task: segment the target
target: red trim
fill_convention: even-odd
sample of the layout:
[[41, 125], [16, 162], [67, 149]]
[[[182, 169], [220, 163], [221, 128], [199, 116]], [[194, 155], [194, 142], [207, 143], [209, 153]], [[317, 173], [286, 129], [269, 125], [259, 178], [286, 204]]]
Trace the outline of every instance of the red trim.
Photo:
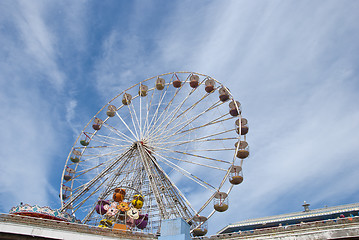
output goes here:
[[19, 213], [14, 213], [12, 214], [18, 215], [27, 216], [31, 217], [47, 219], [61, 221], [68, 221], [51, 215], [41, 213], [27, 212], [17, 212]]

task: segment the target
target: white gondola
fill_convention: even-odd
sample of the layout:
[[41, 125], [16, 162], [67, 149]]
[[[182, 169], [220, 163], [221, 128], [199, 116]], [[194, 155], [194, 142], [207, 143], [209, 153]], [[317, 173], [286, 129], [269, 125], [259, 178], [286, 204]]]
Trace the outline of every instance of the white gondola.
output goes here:
[[165, 80], [162, 78], [157, 78], [156, 81], [156, 89], [159, 90], [163, 90], [165, 86]]
[[64, 176], [64, 180], [67, 181], [71, 180], [73, 175], [75, 172], [75, 170], [69, 167], [66, 167]]
[[222, 102], [227, 102], [225, 101], [229, 100], [229, 94], [228, 90], [224, 87], [223, 87], [219, 89], [219, 97]]
[[227, 210], [229, 206], [228, 203], [228, 194], [224, 192], [216, 192], [214, 196], [214, 202], [213, 200], [214, 205], [214, 209], [219, 212], [223, 212]]
[[194, 88], [198, 87], [199, 83], [199, 76], [197, 75], [192, 75], [190, 78], [190, 85], [193, 89]]
[[139, 88], [139, 92], [138, 92], [141, 97], [143, 97], [147, 96], [148, 86], [144, 85], [141, 84]]
[[107, 116], [112, 117], [114, 117], [116, 112], [116, 107], [113, 105], [109, 105], [108, 108], [107, 113], [106, 111]]
[[[238, 118], [235, 122], [236, 128], [236, 130], [237, 134], [246, 135], [248, 133], [249, 129], [248, 122], [246, 118], [241, 118], [240, 122]], [[239, 124], [240, 123], [242, 124]]]
[[237, 101], [232, 100], [229, 104], [229, 108], [230, 108], [229, 112], [231, 116], [235, 116], [234, 117], [239, 115], [240, 113], [241, 115], [241, 104]]
[[124, 105], [128, 105], [131, 104], [132, 96], [131, 94], [125, 93], [123, 95], [122, 102]]
[[173, 81], [172, 83], [175, 88], [180, 88], [182, 85], [182, 83], [178, 78], [174, 80]]
[[237, 185], [243, 182], [243, 177], [242, 168], [241, 166], [237, 166], [233, 165], [230, 167], [230, 171], [229, 182], [234, 185]]
[[80, 144], [83, 146], [88, 146], [90, 142], [90, 137], [85, 133], [84, 132], [80, 140]]
[[81, 153], [81, 152], [77, 150], [73, 150], [71, 155], [70, 160], [74, 163], [78, 163], [80, 161]]
[[203, 236], [207, 234], [208, 230], [208, 226], [207, 217], [203, 216], [199, 216], [197, 215], [193, 217], [192, 222], [193, 229], [191, 230], [192, 234], [194, 237]]
[[103, 123], [103, 121], [101, 119], [97, 118], [94, 119], [94, 124], [92, 125], [93, 129], [97, 131], [100, 130]]
[[215, 83], [216, 82], [212, 79], [207, 79], [205, 82], [205, 91], [208, 93], [210, 93], [214, 91]]
[[237, 150], [237, 152], [236, 156], [241, 159], [244, 159], [248, 157], [249, 155], [249, 147], [247, 142], [245, 141], [239, 141], [239, 145], [238, 147], [238, 142], [235, 143], [235, 146]]

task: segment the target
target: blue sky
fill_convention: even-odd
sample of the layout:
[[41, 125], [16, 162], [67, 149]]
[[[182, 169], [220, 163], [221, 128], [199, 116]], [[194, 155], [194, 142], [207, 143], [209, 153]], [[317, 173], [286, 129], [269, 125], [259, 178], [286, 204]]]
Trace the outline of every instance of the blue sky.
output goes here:
[[358, 202], [359, 198], [359, 106], [359, 24], [359, 2], [354, 0], [302, 1], [66, 1], [10, 1], [2, 0], [0, 6], [0, 99], [2, 126], [0, 137], [0, 212], [6, 212], [21, 201], [32, 204], [48, 205], [55, 208], [59, 207], [58, 194], [62, 171], [67, 156], [75, 139], [92, 116], [115, 95], [130, 86], [149, 77], [172, 71], [194, 71], [213, 76], [230, 88], [235, 98], [242, 103], [243, 114], [249, 121], [250, 131], [247, 139], [250, 145], [251, 155], [244, 165], [245, 182], [235, 189], [230, 197], [230, 211], [215, 215], [209, 225], [212, 233], [230, 223], [250, 218], [303, 210], [301, 205], [305, 199], [313, 208]]

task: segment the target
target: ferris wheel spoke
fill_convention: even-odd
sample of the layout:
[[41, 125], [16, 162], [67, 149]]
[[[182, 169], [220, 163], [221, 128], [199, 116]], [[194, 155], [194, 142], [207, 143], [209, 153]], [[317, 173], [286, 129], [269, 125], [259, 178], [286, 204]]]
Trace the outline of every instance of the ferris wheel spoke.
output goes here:
[[[162, 91], [161, 90], [161, 95], [159, 103], [158, 102], [156, 110], [155, 112], [151, 119], [150, 123], [149, 123], [147, 128], [146, 128], [147, 130], [144, 136], [146, 137], [144, 138], [148, 138], [149, 129], [150, 131], [152, 128], [152, 124], [154, 119], [158, 120], [157, 119], [158, 113], [159, 113], [159, 109], [162, 104], [163, 100], [167, 93], [168, 89], [170, 85], [171, 84], [167, 84], [166, 90]], [[147, 110], [150, 111], [150, 110], [151, 109]], [[172, 77], [171, 80], [172, 82]]]
[[[144, 139], [143, 138], [145, 134], [145, 129], [148, 123], [148, 120], [149, 108], [151, 105], [155, 91], [155, 88], [151, 88], [146, 92], [152, 92], [150, 99], [150, 104], [148, 104], [149, 98], [149, 96], [147, 95], [144, 97], [140, 98], [140, 112], [139, 125], [139, 129], [140, 139]], [[142, 115], [143, 108], [145, 108], [146, 112], [146, 116], [143, 121]], [[146, 107], [142, 107], [142, 98], [146, 100]], [[143, 122], [143, 125], [142, 123]]]
[[127, 147], [130, 145], [109, 145], [111, 146], [105, 145], [100, 145], [96, 146], [92, 146], [80, 147], [78, 149], [84, 150], [82, 149], [89, 149], [87, 150], [92, 149], [90, 150], [99, 149], [105, 149], [116, 148], [123, 147]]
[[[116, 115], [126, 127], [131, 134], [133, 135], [134, 139], [137, 139], [137, 137], [129, 127], [123, 119], [118, 113], [117, 111], [116, 114]], [[132, 122], [133, 120], [131, 116]]]
[[155, 148], [158, 149], [180, 154], [187, 155], [199, 158], [208, 160], [213, 161], [220, 162], [228, 164], [232, 164], [233, 163], [223, 160], [217, 159], [204, 156], [196, 154], [188, 153], [189, 152], [184, 152], [176, 150], [169, 149], [165, 148], [157, 147]]
[[93, 192], [89, 194], [86, 198], [82, 199], [79, 203], [78, 201], [78, 204], [74, 205], [73, 210], [75, 212], [91, 197], [97, 193], [101, 188], [103, 184], [102, 182], [97, 188], [93, 190]]
[[[171, 141], [166, 141], [166, 143], [164, 144], [160, 144], [160, 147], [161, 146], [165, 146], [169, 148], [176, 146], [178, 146], [189, 143], [202, 142], [214, 141], [229, 140], [238, 139], [238, 137], [224, 138], [208, 138], [211, 137], [216, 136], [230, 132], [236, 130], [234, 129], [230, 129], [221, 132], [212, 134], [202, 137], [184, 141], [179, 140], [182, 139], [186, 136], [192, 132], [188, 132], [183, 135], [182, 134], [178, 134], [178, 137], [176, 138], [171, 139]], [[159, 144], [155, 143], [159, 141], [157, 138], [157, 141], [152, 144], [156, 146], [159, 145]]]
[[183, 162], [192, 164], [197, 165], [204, 167], [210, 168], [222, 171], [228, 171], [228, 169], [224, 169], [219, 167], [212, 166], [207, 164], [199, 163], [192, 161], [185, 160], [178, 158], [177, 158], [173, 156], [161, 154], [164, 156], [170, 159], [174, 159], [172, 160]]
[[[131, 142], [135, 141], [136, 137], [128, 126], [127, 127], [127, 128], [130, 132], [135, 137], [134, 139], [123, 133], [114, 127], [106, 123], [104, 123], [103, 126], [104, 126], [109, 130], [116, 135], [120, 137], [123, 137], [124, 140], [130, 142]], [[123, 120], [118, 114], [116, 111], [116, 115], [123, 121]], [[105, 135], [101, 135], [99, 136], [103, 136]]]
[[104, 141], [103, 141], [99, 139], [95, 139], [94, 142], [100, 145], [92, 145], [80, 148], [81, 149], [85, 149], [92, 152], [95, 151], [105, 150], [108, 149], [108, 150], [113, 149], [122, 149], [127, 148], [133, 144], [131, 143], [126, 142], [125, 144], [115, 143]]
[[102, 170], [103, 171], [87, 183], [86, 184], [84, 188], [75, 196], [69, 201], [61, 208], [62, 210], [65, 209], [77, 199], [81, 197], [84, 194], [98, 181], [105, 175], [107, 174], [107, 172], [114, 168], [123, 158], [131, 152], [134, 151], [131, 149], [129, 149], [124, 153], [116, 160], [104, 169]]
[[116, 139], [117, 138], [105, 137], [104, 138], [105, 140], [102, 139], [102, 137], [96, 136], [96, 137], [92, 139], [92, 141], [99, 144], [103, 144], [104, 145], [91, 146], [83, 147], [86, 148], [90, 149], [93, 148], [103, 148], [120, 147], [127, 147], [131, 145], [132, 145], [133, 142], [130, 142], [125, 140], [119, 139], [118, 138], [116, 142], [112, 141]]
[[[123, 149], [127, 149], [125, 147], [124, 148], [118, 149], [118, 148], [114, 151], [112, 151], [104, 153], [87, 153], [80, 156], [85, 157], [87, 158], [83, 160], [82, 159], [77, 163], [73, 163], [69, 164], [69, 166], [73, 165], [77, 165], [81, 163], [86, 163], [94, 160], [95, 159], [99, 159], [103, 157], [115, 156], [115, 157], [119, 155], [119, 153], [123, 152]], [[101, 148], [105, 148], [107, 147], [103, 147]]]
[[[92, 137], [92, 139], [99, 141], [101, 141], [96, 138], [102, 139], [106, 139], [108, 141], [116, 141], [120, 142], [133, 143], [134, 141], [135, 140], [128, 137], [128, 136], [120, 132], [115, 128], [107, 124], [106, 123], [106, 127], [109, 128], [110, 132], [116, 133], [114, 134], [117, 136], [119, 136], [119, 138], [117, 137], [112, 137], [100, 134], [97, 133], [97, 134]], [[113, 144], [115, 143], [111, 143], [109, 144]], [[104, 141], [106, 140], [101, 140]]]
[[[198, 211], [198, 214], [200, 214], [208, 205], [213, 199], [216, 193], [214, 193], [204, 204]], [[212, 212], [210, 215], [211, 217], [215, 211], [213, 209]], [[209, 218], [208, 216], [207, 219]]]
[[[114, 157], [105, 162], [95, 166], [88, 169], [84, 169], [76, 172], [78, 174], [71, 179], [74, 180], [75, 180], [79, 178], [85, 174], [89, 173], [89, 172], [98, 168], [107, 164], [115, 159], [117, 157]], [[77, 188], [81, 188], [84, 186], [80, 186]]]
[[[212, 138], [204, 139], [208, 137], [206, 136], [202, 137], [193, 139], [191, 140], [182, 141], [179, 139], [183, 139], [183, 138], [191, 133], [191, 132], [186, 131], [188, 132], [183, 132], [160, 138], [155, 139], [154, 141], [154, 145], [159, 145], [155, 143], [158, 142], [165, 142], [165, 144], [161, 144], [161, 146], [166, 146], [171, 143], [176, 144], [174, 145], [169, 145], [172, 146], [177, 146], [177, 142], [179, 146], [180, 145], [192, 142], [201, 142], [212, 141], [227, 140], [238, 139], [238, 137], [224, 138]], [[212, 134], [209, 136], [214, 136], [223, 134], [225, 133], [234, 131], [236, 129], [230, 129], [217, 133]], [[177, 137], [172, 139], [171, 137], [177, 136]], [[192, 131], [196, 130], [197, 129], [193, 129]], [[186, 133], [184, 134], [182, 136], [182, 133]]]
[[[176, 91], [174, 95], [168, 104], [162, 112], [158, 119], [157, 119], [153, 125], [155, 127], [158, 122], [161, 118], [164, 113], [165, 113], [165, 116], [167, 115], [168, 117], [168, 114], [167, 114], [170, 108], [170, 107], [172, 104], [175, 98], [183, 87], [186, 82], [185, 80], [184, 84], [182, 84], [180, 88], [176, 89]], [[165, 120], [166, 119], [168, 118], [166, 116], [165, 118], [165, 119], [163, 119], [159, 125], [159, 126], [163, 124]], [[156, 132], [156, 128], [151, 128], [151, 132], [152, 131]], [[177, 79], [179, 79], [177, 75], [175, 73], [174, 76], [176, 76]]]
[[158, 185], [157, 181], [159, 178], [154, 170], [155, 169], [151, 167], [149, 160], [148, 162], [148, 156], [145, 152], [142, 145], [137, 143], [137, 147], [139, 150], [140, 157], [147, 174], [149, 180], [150, 186], [154, 194], [157, 204], [159, 208], [159, 212], [162, 218], [166, 219], [168, 217], [167, 212], [164, 206], [165, 206], [161, 195], [157, 187]]
[[[115, 178], [119, 176], [117, 174], [113, 174], [114, 172], [119, 171], [118, 169], [124, 168], [122, 167], [128, 163], [128, 161], [124, 161], [119, 167], [110, 171], [104, 176], [105, 180], [101, 180], [99, 188], [100, 187], [110, 179], [110, 177]], [[79, 187], [73, 190], [73, 194], [72, 195], [76, 196], [76, 193], [80, 191], [82, 188], [86, 187], [86, 183], [79, 186]], [[110, 184], [107, 184], [107, 188], [111, 186]], [[94, 191], [96, 192], [96, 188]], [[84, 201], [85, 202], [88, 198]], [[100, 199], [102, 199], [101, 197]]]
[[[83, 169], [83, 170], [76, 172], [78, 173], [77, 177], [79, 177], [83, 175], [92, 171], [93, 170], [97, 169], [102, 166], [106, 165], [106, 163], [110, 162], [108, 161], [106, 162], [104, 162], [97, 165], [93, 167], [87, 169]], [[75, 176], [74, 179], [76, 179]]]
[[158, 156], [160, 161], [173, 169], [180, 173], [184, 176], [198, 184], [203, 187], [211, 191], [217, 191], [217, 189], [215, 187], [189, 172], [175, 164], [170, 161], [164, 156], [158, 153], [155, 153], [156, 156]]
[[83, 154], [82, 157], [88, 157], [87, 159], [79, 161], [81, 162], [79, 163], [83, 162], [87, 162], [94, 159], [100, 159], [101, 157], [114, 156], [118, 156], [120, 152], [121, 153], [122, 153], [124, 149], [127, 149], [128, 147], [126, 148], [116, 149], [116, 150], [99, 154], [100, 153], [91, 153]]
[[[76, 212], [79, 208], [83, 206], [83, 204], [87, 201], [98, 192], [105, 183], [112, 177], [112, 178], [117, 175], [111, 175], [111, 173], [108, 173], [106, 179], [99, 183], [99, 185], [94, 189], [92, 193], [91, 193], [86, 197], [77, 203], [74, 207], [74, 212]], [[95, 203], [91, 206], [94, 206], [90, 209], [92, 209], [89, 213], [88, 215], [92, 215], [95, 209], [95, 205], [97, 204], [96, 200]], [[86, 217], [85, 217], [84, 221], [85, 223], [87, 222]]]
[[[189, 140], [183, 141], [178, 140], [181, 139], [185, 136], [189, 134], [191, 132], [188, 132], [184, 135], [180, 135], [176, 138], [173, 139], [173, 141], [169, 141], [164, 144], [162, 144], [160, 145], [169, 148], [171, 148], [177, 146], [178, 146], [189, 143], [201, 142], [212, 141], [211, 138], [212, 137], [216, 136], [230, 132], [234, 131], [236, 129], [229, 129], [217, 133], [211, 134], [201, 137]], [[236, 138], [230, 138], [233, 139], [238, 139]], [[221, 138], [224, 140], [227, 140], [225, 139]], [[213, 140], [216, 141], [218, 140]]]
[[[203, 138], [193, 140], [183, 141], [179, 141], [178, 144], [170, 145], [169, 146], [164, 144], [159, 146], [169, 148], [173, 148], [173, 147], [182, 145], [190, 143], [209, 142], [222, 142], [228, 140], [238, 140], [238, 138], [236, 137], [228, 137], [226, 138], [217, 138], [201, 139]], [[236, 149], [234, 148], [233, 148], [234, 150]], [[156, 146], [158, 146], [157, 144]]]
[[[178, 118], [188, 111], [191, 108], [188, 108], [184, 111], [177, 115], [178, 111], [180, 110], [183, 105], [188, 99], [198, 88], [193, 88], [190, 92], [182, 101], [173, 111], [164, 118], [162, 122], [153, 132], [153, 134], [156, 134], [158, 132], [158, 128], [170, 117], [168, 116], [172, 116], [171, 118], [166, 124], [163, 128], [164, 129], [166, 129], [168, 126], [170, 124], [176, 119]], [[194, 107], [205, 98], [210, 94], [205, 94], [200, 100], [196, 102], [193, 106]]]
[[93, 149], [110, 148], [118, 148], [127, 147], [131, 145], [127, 143], [126, 145], [116, 144], [110, 142], [104, 141], [97, 139], [93, 139], [92, 141], [93, 143], [104, 144], [102, 145], [88, 146], [77, 148], [82, 150], [87, 149]]
[[[164, 113], [166, 117], [166, 113], [167, 114], [169, 110], [171, 105], [172, 105], [173, 101], [178, 93], [179, 91], [179, 89], [176, 89], [176, 91], [173, 97], [172, 98], [161, 113], [155, 120], [152, 125], [151, 124], [148, 130], [148, 132], [153, 132], [156, 127], [156, 126], [162, 117]], [[149, 138], [153, 135], [151, 134], [147, 137]], [[164, 122], [162, 122], [158, 125], [160, 125]], [[168, 90], [168, 89], [169, 88], [165, 89]]]
[[[178, 115], [176, 115], [184, 103], [188, 98], [197, 88], [193, 89], [192, 90], [186, 97], [181, 104], [177, 107], [176, 111], [174, 111], [168, 115], [173, 117], [167, 122], [167, 124], [163, 127], [160, 129], [166, 129], [169, 125], [180, 117], [179, 122], [182, 120], [187, 112], [193, 109], [202, 101], [207, 97], [210, 96], [210, 93], [207, 93], [201, 98], [196, 102], [189, 107], [183, 111]], [[159, 131], [154, 131], [154, 135], [155, 134]], [[166, 118], [163, 122], [165, 122]], [[161, 125], [160, 123], [159, 128]]]
[[[162, 140], [165, 141], [170, 137], [179, 133], [179, 132], [204, 114], [214, 109], [214, 105], [215, 106], [219, 103], [217, 102], [205, 110], [201, 112], [201, 113], [186, 121], [182, 123], [176, 124], [171, 128], [166, 130], [165, 132], [167, 133], [175, 129], [176, 128], [180, 127], [179, 129], [172, 134], [171, 135], [167, 135], [164, 139], [163, 137]], [[224, 103], [220, 103], [219, 105], [223, 104]], [[184, 125], [181, 127], [179, 126]]]
[[[105, 182], [108, 182], [104, 190], [100, 195], [98, 199], [105, 199], [110, 189], [112, 188], [116, 181], [120, 176], [120, 174], [114, 174], [112, 175], [108, 175], [108, 177]], [[93, 209], [85, 216], [84, 221], [86, 223], [93, 213], [95, 209], [95, 205], [98, 203], [96, 201], [91, 209]], [[129, 162], [130, 164], [129, 158], [128, 160], [123, 162], [124, 163], [114, 170], [116, 172], [121, 172], [125, 167]], [[109, 182], [108, 180], [109, 178]], [[111, 176], [111, 179], [110, 177]]]
[[[139, 133], [141, 129], [141, 125], [138, 119], [136, 111], [133, 105], [134, 104], [128, 104], [127, 106], [129, 110], [134, 129], [137, 137], [136, 139], [140, 139], [141, 135], [140, 137]], [[142, 97], [139, 95], [135, 96], [136, 99], [138, 96], [140, 103], [140, 109], [141, 107]], [[140, 130], [138, 131], [137, 132], [137, 127]], [[141, 113], [141, 108], [140, 110], [140, 115]], [[135, 121], [136, 119], [136, 123]], [[136, 124], [137, 122], [137, 126]], [[141, 84], [140, 85], [141, 87]]]
[[[197, 90], [199, 88], [193, 88], [191, 91], [181, 103], [177, 108], [176, 112], [169, 114], [173, 116], [172, 117], [170, 121], [169, 120], [169, 125], [172, 122], [174, 117], [178, 118], [187, 112], [187, 111], [192, 109], [204, 99], [209, 96], [209, 93], [205, 94], [203, 97], [188, 108], [182, 112], [178, 115], [177, 114], [179, 110], [187, 100], [193, 92]], [[200, 85], [208, 78], [204, 78], [199, 85]], [[192, 75], [191, 73], [190, 77]]]
[[[117, 155], [113, 155], [115, 156], [111, 158], [106, 161], [103, 162], [98, 164], [99, 165], [96, 165], [86, 169], [87, 168], [83, 168], [82, 170], [76, 172], [77, 174], [84, 173], [84, 174], [89, 172], [102, 166], [104, 166], [108, 164], [114, 160], [118, 154], [115, 154]], [[82, 163], [85, 162], [84, 160]]]
[[[152, 101], [154, 96], [155, 91], [153, 88], [151, 96], [149, 103], [148, 102], [147, 100], [146, 103], [146, 115], [145, 119], [144, 126], [142, 129], [141, 136], [145, 136], [145, 130], [148, 124], [149, 113], [152, 105]], [[140, 119], [142, 119], [141, 117]]]
[[194, 152], [203, 152], [218, 151], [233, 151], [236, 149], [234, 148], [222, 148], [220, 149], [194, 149], [189, 151]]
[[177, 125], [178, 124], [173, 125], [175, 126], [170, 129], [166, 131], [168, 132], [175, 129], [175, 128], [179, 127], [183, 124], [184, 124], [183, 126], [171, 135], [167, 136], [170, 137], [177, 134], [181, 134], [189, 131], [193, 131], [209, 125], [211, 125], [210, 124], [200, 127], [188, 129], [186, 130], [182, 130], [189, 125], [194, 121], [200, 117], [207, 112], [213, 109], [214, 108], [209, 108], [207, 109], [193, 118], [188, 120], [187, 122], [184, 122]]
[[[184, 130], [180, 132], [179, 133], [179, 134], [184, 133], [190, 131], [196, 130], [202, 128], [213, 125], [213, 124], [224, 123], [226, 121], [234, 119], [234, 117], [230, 117], [223, 119], [219, 120], [219, 119], [224, 117], [228, 115], [229, 114], [225, 114], [220, 117], [205, 124], [203, 124], [199, 126]], [[236, 128], [232, 128], [231, 130], [230, 128], [230, 131], [234, 131], [235, 129]]]

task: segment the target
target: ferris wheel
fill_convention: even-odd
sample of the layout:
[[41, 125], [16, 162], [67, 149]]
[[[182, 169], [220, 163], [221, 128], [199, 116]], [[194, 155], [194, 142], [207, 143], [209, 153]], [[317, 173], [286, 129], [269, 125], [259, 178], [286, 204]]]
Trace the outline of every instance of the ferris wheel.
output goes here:
[[172, 72], [149, 78], [138, 83], [120, 93], [103, 106], [84, 128], [76, 140], [67, 158], [62, 176], [60, 192], [61, 210], [71, 214], [86, 224], [104, 227], [122, 228], [152, 232], [159, 231], [162, 219], [182, 218], [190, 224], [193, 236], [201, 236], [207, 232], [206, 221], [216, 212], [224, 212], [229, 208], [228, 196], [233, 186], [243, 182], [242, 166], [249, 153], [246, 137], [248, 130], [247, 120], [242, 118], [240, 102], [234, 100], [230, 90], [217, 80], [207, 75], [191, 72]]

